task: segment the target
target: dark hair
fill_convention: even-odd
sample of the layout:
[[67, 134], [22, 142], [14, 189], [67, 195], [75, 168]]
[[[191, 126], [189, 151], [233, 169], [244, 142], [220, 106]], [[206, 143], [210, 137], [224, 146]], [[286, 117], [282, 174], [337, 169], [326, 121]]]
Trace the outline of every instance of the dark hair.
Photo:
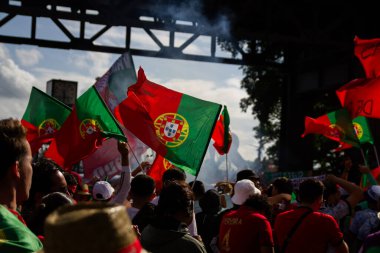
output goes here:
[[327, 200], [329, 196], [330, 196], [337, 193], [339, 190], [339, 189], [336, 183], [331, 182], [331, 181], [326, 180], [323, 182], [324, 186], [324, 191], [323, 195], [325, 200]]
[[58, 165], [53, 161], [49, 159], [42, 157], [37, 159], [37, 161], [33, 163], [33, 174], [32, 179], [31, 194], [38, 192], [46, 193], [50, 193], [52, 186], [52, 179], [51, 181], [52, 175], [54, 175], [58, 171], [62, 171], [62, 170], [59, 165]]
[[205, 188], [203, 182], [197, 180], [196, 181], [192, 181], [189, 183], [190, 189], [191, 187], [194, 194], [196, 200], [202, 197], [205, 193]]
[[20, 121], [15, 119], [10, 118], [6, 119], [0, 120], [0, 163], [2, 167], [0, 171], [0, 179], [2, 179], [9, 169], [13, 163], [17, 161], [22, 162], [22, 158], [26, 155], [27, 151], [26, 140], [26, 129], [21, 125]]
[[305, 203], [310, 204], [314, 202], [323, 195], [323, 192], [324, 188], [322, 182], [318, 180], [312, 179], [307, 179], [300, 184], [299, 191], [299, 199], [301, 203]]
[[146, 198], [144, 197], [149, 197], [154, 193], [155, 187], [155, 182], [153, 178], [147, 175], [141, 174], [138, 175], [132, 179], [130, 192], [135, 196], [141, 197]]
[[200, 198], [199, 203], [200, 206], [203, 212], [207, 214], [214, 214], [218, 213], [221, 209], [221, 204], [220, 195], [216, 190], [212, 189], [211, 189], [207, 191], [206, 191], [204, 195]]
[[243, 206], [245, 206], [249, 207], [262, 214], [266, 216], [266, 217], [270, 217], [271, 215], [271, 206], [268, 202], [267, 197], [264, 195], [255, 194], [250, 196], [249, 196], [247, 200], [244, 202]]
[[186, 175], [184, 171], [178, 168], [174, 167], [174, 168], [166, 170], [163, 174], [162, 177], [162, 182], [164, 183], [170, 181], [185, 181], [186, 179]]
[[187, 183], [182, 182], [178, 182], [172, 181], [174, 182], [168, 182], [164, 188], [162, 189], [156, 209], [158, 217], [168, 216], [172, 216], [178, 213], [182, 212], [188, 215], [192, 215], [193, 211], [193, 199], [194, 201], [193, 193]]
[[272, 185], [276, 188], [278, 193], [283, 193], [292, 194], [293, 190], [293, 186], [291, 182], [288, 178], [284, 177], [279, 177], [281, 178], [277, 178], [273, 181]]
[[53, 192], [43, 197], [41, 201], [41, 204], [36, 211], [35, 215], [33, 215], [28, 226], [36, 235], [44, 235], [44, 223], [47, 216], [60, 207], [66, 205], [72, 205], [74, 204], [72, 200], [65, 194], [60, 192]]

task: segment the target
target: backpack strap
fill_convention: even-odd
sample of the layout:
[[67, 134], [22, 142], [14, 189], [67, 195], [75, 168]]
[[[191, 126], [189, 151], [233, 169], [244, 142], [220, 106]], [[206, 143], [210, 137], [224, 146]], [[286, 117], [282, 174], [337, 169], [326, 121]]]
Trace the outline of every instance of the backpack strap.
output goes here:
[[292, 228], [285, 239], [282, 247], [280, 251], [281, 253], [285, 253], [285, 251], [288, 245], [291, 238], [299, 227], [304, 219], [311, 213], [314, 211], [308, 207], [309, 210], [302, 214], [301, 216]]

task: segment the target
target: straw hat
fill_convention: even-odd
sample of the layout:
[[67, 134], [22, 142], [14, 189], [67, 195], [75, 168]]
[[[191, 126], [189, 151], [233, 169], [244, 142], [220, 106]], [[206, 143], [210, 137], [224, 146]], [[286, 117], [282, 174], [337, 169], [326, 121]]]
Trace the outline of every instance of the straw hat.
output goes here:
[[47, 217], [45, 224], [45, 233], [44, 250], [40, 252], [51, 253], [84, 253], [88, 252], [95, 253], [110, 253], [147, 252], [141, 248], [141, 244], [137, 238], [126, 211], [125, 207], [102, 203], [93, 203], [89, 204], [79, 204], [75, 206], [66, 206], [57, 210]]

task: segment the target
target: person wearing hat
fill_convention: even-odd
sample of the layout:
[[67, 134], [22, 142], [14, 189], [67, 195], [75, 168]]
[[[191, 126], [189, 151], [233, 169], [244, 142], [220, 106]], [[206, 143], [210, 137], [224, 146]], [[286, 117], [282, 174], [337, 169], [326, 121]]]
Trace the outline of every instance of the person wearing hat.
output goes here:
[[17, 206], [28, 199], [32, 180], [33, 169], [32, 168], [32, 155], [29, 143], [26, 138], [26, 130], [21, 124], [19, 120], [9, 118], [0, 120], [0, 211], [0, 252], [34, 252], [42, 248], [42, 244], [38, 238], [26, 227], [25, 222], [17, 210]]
[[380, 185], [374, 185], [370, 186], [364, 194], [366, 200], [368, 204], [368, 208], [356, 212], [352, 220], [349, 230], [351, 234], [351, 238], [353, 243], [351, 245], [353, 248], [358, 249], [367, 236], [375, 231], [379, 227], [380, 223], [379, 219], [378, 214], [380, 210], [380, 203], [379, 205], [380, 197]]
[[91, 199], [91, 195], [88, 184], [85, 183], [80, 186], [80, 187], [74, 195], [74, 199], [79, 202], [85, 202], [90, 200]]
[[248, 252], [274, 253], [274, 245], [271, 226], [268, 220], [264, 215], [268, 213], [270, 207], [265, 196], [261, 196], [261, 191], [255, 187], [255, 185], [250, 179], [244, 179], [237, 182], [234, 187], [235, 193], [231, 200], [240, 208], [230, 211], [224, 215], [220, 224], [218, 246], [221, 253], [234, 252], [239, 252], [241, 253]]
[[100, 202], [92, 203], [80, 204], [72, 206], [66, 206], [57, 210], [48, 216], [45, 223], [45, 234], [44, 249], [38, 253], [82, 253], [86, 252], [97, 253], [141, 253], [146, 252], [141, 246], [129, 219], [126, 210], [124, 206]]

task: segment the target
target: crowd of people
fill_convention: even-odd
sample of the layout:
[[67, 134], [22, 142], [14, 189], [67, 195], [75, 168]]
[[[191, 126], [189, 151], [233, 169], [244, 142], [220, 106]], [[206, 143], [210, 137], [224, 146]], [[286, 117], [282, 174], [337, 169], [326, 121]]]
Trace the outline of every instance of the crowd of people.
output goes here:
[[[160, 186], [140, 168], [132, 170], [129, 166], [129, 152], [127, 143], [119, 142], [118, 147], [121, 158], [122, 172], [114, 180], [96, 179], [87, 182], [77, 173], [63, 170], [51, 160], [41, 157], [33, 157], [24, 129], [19, 121], [14, 119], [2, 119], [0, 126], [0, 252], [93, 252], [121, 253], [138, 252], [241, 253], [248, 252], [309, 253], [336, 252], [380, 252], [380, 186], [375, 183], [365, 188], [351, 178], [350, 167], [335, 175], [329, 174], [324, 177], [309, 177], [296, 184], [291, 179], [283, 177], [276, 178], [271, 182], [265, 182], [251, 170], [245, 169], [239, 171], [234, 182], [218, 182], [208, 190], [203, 183], [197, 180], [187, 183], [185, 172], [175, 167], [164, 172]], [[370, 168], [361, 168], [361, 172], [368, 172]]]

